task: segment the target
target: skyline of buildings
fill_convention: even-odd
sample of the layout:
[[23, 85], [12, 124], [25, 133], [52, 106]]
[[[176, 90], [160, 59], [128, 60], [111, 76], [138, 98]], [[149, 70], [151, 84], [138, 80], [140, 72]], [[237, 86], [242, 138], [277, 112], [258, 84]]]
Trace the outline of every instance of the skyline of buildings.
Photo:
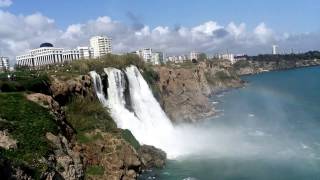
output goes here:
[[148, 63], [155, 64], [153, 65], [158, 65], [164, 63], [165, 63], [165, 57], [163, 52], [153, 52], [152, 48], [142, 48], [144, 49], [140, 49], [134, 52], [134, 54], [136, 54], [143, 60]]
[[16, 56], [16, 65], [19, 66], [35, 67], [39, 67], [47, 65], [56, 64], [82, 59], [100, 58], [100, 57], [112, 52], [112, 47], [111, 38], [103, 36], [95, 36], [90, 38], [89, 42], [90, 46], [79, 46], [74, 49], [67, 49], [54, 47], [52, 43], [42, 43], [39, 48], [33, 49], [22, 55]]
[[[49, 43], [44, 43], [42, 44], [50, 45], [30, 50], [28, 53], [16, 57], [16, 65], [21, 66], [37, 67], [40, 66], [58, 63], [63, 63], [67, 61], [71, 61], [81, 59], [87, 59], [98, 58], [107, 54], [112, 53], [112, 38], [105, 36], [94, 36], [89, 39], [89, 46], [79, 46], [74, 49], [69, 49], [59, 48], [53, 47], [53, 45]], [[180, 63], [185, 61], [194, 59], [198, 60], [200, 53], [201, 52], [191, 51], [189, 55], [180, 55], [166, 56], [164, 52], [153, 52], [152, 48], [145, 48], [137, 50], [135, 53], [140, 57], [146, 62], [156, 65], [168, 62]], [[247, 59], [247, 55], [241, 54], [225, 53], [223, 54], [217, 54], [213, 56], [207, 56], [213, 58], [230, 60], [233, 64], [239, 60], [243, 60]], [[272, 54], [274, 55], [278, 54], [278, 45], [272, 45]], [[2, 63], [0, 67], [2, 68], [5, 64], [9, 68], [11, 63]], [[5, 62], [9, 62], [8, 57]]]

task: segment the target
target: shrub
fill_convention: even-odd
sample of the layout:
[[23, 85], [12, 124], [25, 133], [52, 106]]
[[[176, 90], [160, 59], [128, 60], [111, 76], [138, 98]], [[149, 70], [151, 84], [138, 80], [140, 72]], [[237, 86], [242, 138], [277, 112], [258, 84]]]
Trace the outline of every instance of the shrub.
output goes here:
[[87, 167], [86, 172], [87, 175], [92, 175], [96, 176], [103, 175], [104, 173], [104, 167], [102, 166], [95, 165]]
[[135, 148], [137, 151], [140, 147], [140, 144], [139, 143], [133, 135], [130, 130], [124, 129], [126, 130], [122, 130], [121, 133], [122, 138]]
[[97, 99], [91, 99], [88, 97], [74, 97], [68, 105], [67, 103], [66, 111], [67, 121], [79, 132], [77, 133], [86, 132], [95, 129], [100, 129], [104, 131], [110, 131], [117, 127], [113, 120], [110, 116], [108, 112], [101, 104]]

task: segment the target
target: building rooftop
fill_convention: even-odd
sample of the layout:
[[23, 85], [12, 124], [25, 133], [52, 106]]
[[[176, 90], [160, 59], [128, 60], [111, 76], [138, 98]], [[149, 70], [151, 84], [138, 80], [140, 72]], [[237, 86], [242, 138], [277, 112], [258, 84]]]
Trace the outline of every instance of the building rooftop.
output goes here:
[[40, 48], [45, 47], [54, 47], [53, 44], [49, 43], [45, 42], [47, 43], [42, 43], [40, 46]]

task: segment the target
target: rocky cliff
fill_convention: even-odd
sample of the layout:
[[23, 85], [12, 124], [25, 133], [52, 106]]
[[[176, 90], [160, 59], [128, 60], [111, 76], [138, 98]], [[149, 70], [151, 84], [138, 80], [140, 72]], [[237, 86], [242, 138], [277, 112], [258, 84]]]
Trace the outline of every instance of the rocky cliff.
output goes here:
[[[165, 163], [166, 157], [165, 153], [158, 149], [146, 145], [140, 146], [139, 144], [128, 130], [117, 129], [111, 119], [107, 112], [99, 103], [94, 93], [90, 76], [84, 75], [68, 78], [56, 76], [50, 77], [50, 94], [34, 93], [25, 93], [3, 94], [0, 98], [2, 107], [8, 106], [10, 112], [5, 112], [6, 109], [0, 109], [0, 177], [6, 179], [65, 179], [69, 180], [84, 179], [132, 180], [137, 178], [141, 171], [148, 168], [159, 167], [163, 167]], [[34, 150], [34, 156], [31, 155], [33, 147], [24, 147], [25, 141], [14, 129], [26, 130], [27, 136], [40, 142], [42, 147], [41, 151]], [[27, 117], [35, 121], [27, 123], [26, 127], [19, 118], [27, 116], [29, 111], [32, 116]], [[25, 105], [16, 109], [12, 106], [22, 100]], [[37, 114], [41, 115], [44, 112], [43, 118], [36, 119]], [[42, 129], [39, 133], [33, 135], [32, 131], [39, 131], [37, 129]], [[37, 128], [33, 127], [30, 123], [37, 123]], [[11, 117], [12, 111], [16, 111], [15, 116]], [[47, 125], [49, 123], [48, 127], [42, 127], [43, 124]], [[14, 100], [12, 96], [17, 96], [18, 98]], [[15, 163], [16, 159], [19, 163]]]
[[158, 84], [161, 96], [160, 101], [163, 108], [172, 121], [177, 123], [186, 122], [195, 122], [206, 117], [211, 116], [216, 113], [212, 105], [209, 100], [209, 96], [229, 88], [240, 87], [244, 84], [235, 74], [231, 65], [228, 61], [220, 61], [208, 62], [201, 62], [197, 64], [189, 64], [156, 67], [155, 70], [159, 75], [159, 79]]

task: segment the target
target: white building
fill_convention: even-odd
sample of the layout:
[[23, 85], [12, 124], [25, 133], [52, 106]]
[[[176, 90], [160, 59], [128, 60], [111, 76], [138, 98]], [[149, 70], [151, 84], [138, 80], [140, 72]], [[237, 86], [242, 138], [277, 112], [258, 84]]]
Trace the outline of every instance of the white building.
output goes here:
[[0, 72], [3, 71], [9, 70], [9, 58], [7, 57], [0, 57]]
[[164, 61], [164, 54], [161, 52], [154, 52], [156, 53], [152, 53], [152, 55], [151, 62], [156, 65], [158, 65], [162, 63], [166, 63]]
[[277, 50], [278, 46], [277, 45], [273, 45], [272, 48], [272, 54], [275, 55], [277, 54]]
[[80, 55], [80, 59], [89, 59], [93, 58], [93, 48], [89, 47], [78, 47], [77, 50], [78, 50]]
[[90, 46], [93, 50], [93, 56], [94, 58], [98, 58], [102, 56], [109, 54], [107, 53], [112, 53], [112, 39], [107, 37], [101, 36], [95, 36], [90, 39]]
[[196, 52], [195, 53], [194, 51], [190, 53], [190, 60], [198, 60], [199, 59], [200, 53]]
[[168, 56], [166, 59], [166, 61], [177, 63], [183, 63], [185, 61], [189, 60], [189, 59], [188, 55], [180, 55], [176, 56]]
[[34, 49], [23, 55], [17, 56], [16, 58], [16, 62], [18, 66], [36, 67], [40, 67], [46, 65], [54, 64], [59, 63], [64, 63], [64, 62], [76, 60], [80, 58], [80, 55], [78, 50], [65, 50], [62, 48], [57, 48], [53, 47], [53, 45], [49, 43], [44, 43], [40, 45], [40, 48]]
[[136, 54], [146, 62], [151, 63], [152, 61], [152, 49], [150, 48], [145, 48], [143, 49], [138, 50], [137, 49]]
[[230, 53], [225, 53], [227, 54], [220, 54], [218, 55], [218, 59], [223, 59], [231, 61], [232, 64], [236, 62], [235, 61], [234, 54]]

